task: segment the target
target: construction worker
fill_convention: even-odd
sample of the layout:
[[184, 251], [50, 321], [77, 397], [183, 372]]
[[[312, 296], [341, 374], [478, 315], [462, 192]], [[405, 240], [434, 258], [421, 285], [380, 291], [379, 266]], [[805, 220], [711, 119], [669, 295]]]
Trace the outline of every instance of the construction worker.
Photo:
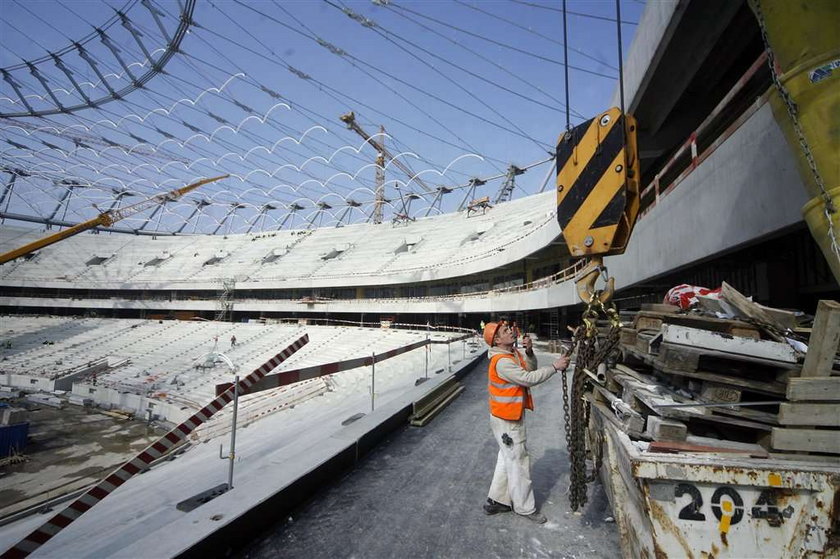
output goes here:
[[530, 337], [526, 334], [522, 341], [525, 355], [513, 347], [514, 337], [512, 328], [506, 323], [488, 322], [484, 328], [483, 337], [489, 347], [488, 389], [492, 431], [499, 446], [497, 461], [487, 500], [483, 507], [485, 514], [490, 515], [512, 511], [539, 524], [546, 522], [546, 517], [536, 509], [530, 474], [530, 460], [526, 446], [525, 409], [535, 409], [529, 388], [546, 381], [556, 373], [568, 369], [569, 357], [563, 354], [549, 366], [538, 368]]

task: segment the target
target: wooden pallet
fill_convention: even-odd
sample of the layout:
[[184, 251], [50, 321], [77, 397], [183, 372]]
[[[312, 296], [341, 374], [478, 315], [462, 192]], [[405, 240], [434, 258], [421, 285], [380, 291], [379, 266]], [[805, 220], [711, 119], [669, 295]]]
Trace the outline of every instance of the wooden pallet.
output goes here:
[[659, 331], [663, 324], [672, 324], [705, 330], [725, 333], [730, 335], [758, 340], [761, 339], [761, 332], [756, 326], [742, 321], [724, 319], [694, 314], [678, 314], [648, 311], [640, 311], [635, 317], [633, 326], [634, 330], [650, 330]]
[[[681, 348], [672, 349], [665, 345], [664, 355], [660, 346], [660, 353], [656, 355], [640, 351], [636, 348], [624, 348], [627, 356], [625, 361], [643, 363], [652, 369], [667, 375], [688, 379], [694, 379], [712, 386], [717, 386], [737, 390], [745, 390], [759, 394], [774, 396], [781, 396], [786, 393], [790, 369], [773, 367], [756, 371], [753, 366], [748, 372], [742, 364], [738, 367], [732, 367], [723, 373], [720, 369], [725, 369], [726, 362], [715, 361], [713, 370], [706, 370], [706, 360], [700, 359], [705, 356], [698, 352]], [[753, 373], [747, 377], [746, 372]]]
[[[840, 454], [840, 376], [835, 368], [835, 354], [840, 343], [840, 304], [821, 301], [811, 334], [809, 351], [802, 364], [802, 354], [794, 353], [778, 335], [774, 341], [762, 340], [759, 329], [748, 323], [675, 313], [641, 311], [633, 321], [633, 328], [623, 328], [619, 337], [624, 364], [616, 366], [617, 374], [609, 374], [606, 386], [647, 420], [648, 427], [641, 438], [664, 440], [681, 431], [680, 424], [685, 424], [688, 438], [713, 425], [725, 436], [730, 428], [739, 440], [759, 443], [769, 450], [780, 453]], [[676, 402], [722, 404], [718, 406], [658, 407], [669, 400]], [[723, 403], [746, 403], [772, 401], [775, 405], [724, 407]], [[741, 301], [751, 309], [756, 305]], [[694, 394], [692, 399], [682, 397]]]
[[[617, 365], [608, 375], [608, 385], [613, 383], [621, 388], [619, 397], [633, 409], [646, 417], [654, 415], [671, 420], [683, 421], [687, 424], [696, 423], [711, 423], [723, 428], [730, 426], [752, 432], [753, 442], [764, 439], [777, 422], [775, 414], [753, 410], [730, 410], [723, 408], [702, 407], [690, 404], [705, 404], [702, 400], [692, 400], [682, 396], [667, 388], [654, 377], [630, 368], [625, 365]], [[687, 407], [664, 407], [672, 404], [687, 404]]]
[[799, 378], [790, 378], [786, 393], [789, 402], [780, 405], [779, 416], [780, 427], [773, 429], [770, 440], [771, 447], [777, 450], [834, 454], [840, 454], [840, 377], [832, 377], [835, 357], [840, 341], [840, 304], [832, 301], [820, 301], [810, 339], [809, 349]]

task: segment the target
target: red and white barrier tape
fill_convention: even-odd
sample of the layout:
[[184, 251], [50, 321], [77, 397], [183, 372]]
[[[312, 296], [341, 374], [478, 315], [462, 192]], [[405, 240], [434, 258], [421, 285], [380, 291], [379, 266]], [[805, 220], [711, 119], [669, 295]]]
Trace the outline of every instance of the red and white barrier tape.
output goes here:
[[[198, 426], [214, 415], [234, 398], [233, 389], [228, 389], [199, 411], [142, 451], [88, 491], [0, 556], [3, 559], [14, 559], [26, 557], [99, 502], [130, 478], [147, 467], [152, 461], [166, 453], [171, 447], [181, 441]], [[309, 335], [305, 334], [239, 382], [239, 392], [244, 393], [256, 383], [302, 347], [309, 341]]]
[[[374, 356], [367, 356], [344, 361], [335, 362], [282, 372], [267, 376], [240, 394], [251, 394], [310, 379], [373, 364]], [[429, 344], [427, 339], [397, 348], [375, 356], [375, 361], [377, 363]], [[225, 383], [216, 385], [216, 393], [229, 389], [230, 384]]]

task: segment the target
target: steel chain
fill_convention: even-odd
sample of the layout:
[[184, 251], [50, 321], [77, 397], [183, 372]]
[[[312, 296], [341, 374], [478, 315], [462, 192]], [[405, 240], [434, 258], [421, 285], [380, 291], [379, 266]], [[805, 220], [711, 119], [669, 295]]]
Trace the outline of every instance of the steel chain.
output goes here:
[[[573, 347], [577, 353], [572, 379], [571, 402], [564, 382], [564, 415], [567, 445], [570, 458], [570, 482], [569, 499], [572, 510], [576, 510], [587, 503], [586, 484], [595, 479], [601, 466], [603, 438], [599, 436], [593, 441], [594, 453], [594, 469], [587, 475], [586, 469], [586, 433], [589, 422], [590, 404], [583, 397], [591, 381], [585, 370], [595, 371], [600, 363], [607, 361], [619, 342], [620, 323], [615, 305], [604, 306], [595, 293], [582, 314], [583, 323], [576, 328], [573, 335]], [[611, 322], [606, 336], [600, 337], [596, 321], [601, 315]]]
[[[565, 437], [567, 449], [571, 448], [570, 416], [568, 380], [564, 375], [562, 382], [563, 409], [563, 413], [565, 432]], [[571, 357], [571, 353], [576, 346], [574, 340], [570, 350], [569, 358]]]
[[832, 252], [840, 263], [840, 249], [831, 216], [837, 211], [819, 172], [808, 142], [802, 130], [798, 117], [798, 108], [776, 72], [776, 60], [767, 35], [766, 24], [759, 0], [752, 1], [767, 56], [768, 63], [772, 80], [784, 103], [803, 153], [809, 166], [824, 203], [823, 213], [826, 219]]

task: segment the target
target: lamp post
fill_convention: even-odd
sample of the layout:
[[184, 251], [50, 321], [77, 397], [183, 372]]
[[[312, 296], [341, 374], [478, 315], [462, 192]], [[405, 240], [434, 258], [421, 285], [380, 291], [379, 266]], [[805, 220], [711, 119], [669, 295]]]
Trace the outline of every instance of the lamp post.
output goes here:
[[[231, 438], [229, 452], [227, 456], [223, 456], [223, 445], [220, 443], [219, 456], [221, 460], [229, 460], [228, 476], [227, 491], [233, 488], [232, 482], [235, 457], [236, 432], [238, 409], [238, 390], [239, 376], [235, 374], [233, 388], [234, 392], [233, 405], [233, 413], [231, 429]], [[226, 364], [232, 373], [236, 374], [237, 368], [230, 358], [221, 352], [212, 351], [203, 358], [206, 364], [215, 363], [220, 360]]]

